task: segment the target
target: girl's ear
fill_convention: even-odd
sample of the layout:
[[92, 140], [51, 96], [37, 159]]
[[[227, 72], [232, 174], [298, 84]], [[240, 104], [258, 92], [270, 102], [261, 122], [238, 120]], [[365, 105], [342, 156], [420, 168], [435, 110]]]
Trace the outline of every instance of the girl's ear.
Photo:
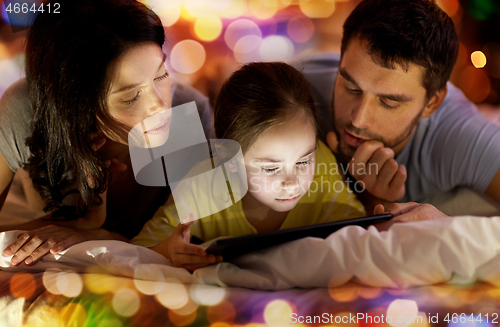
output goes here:
[[436, 92], [436, 94], [430, 99], [423, 112], [421, 116], [421, 118], [427, 118], [429, 117], [440, 107], [444, 100], [447, 94], [448, 89], [446, 84], [444, 88]]

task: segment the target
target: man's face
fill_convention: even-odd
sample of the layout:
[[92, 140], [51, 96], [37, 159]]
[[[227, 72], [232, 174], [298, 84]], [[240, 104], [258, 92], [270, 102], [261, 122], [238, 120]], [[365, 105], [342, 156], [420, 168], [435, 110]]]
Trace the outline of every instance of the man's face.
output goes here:
[[424, 68], [415, 64], [410, 63], [406, 71], [397, 63], [395, 69], [384, 68], [376, 62], [377, 58], [368, 54], [365, 42], [358, 39], [352, 39], [344, 54], [339, 69], [334, 91], [333, 108], [334, 125], [339, 139], [339, 149], [348, 160], [353, 156], [358, 146], [363, 142], [369, 140], [379, 140], [387, 147], [392, 148], [397, 155], [409, 141], [426, 106], [426, 91], [422, 84]]

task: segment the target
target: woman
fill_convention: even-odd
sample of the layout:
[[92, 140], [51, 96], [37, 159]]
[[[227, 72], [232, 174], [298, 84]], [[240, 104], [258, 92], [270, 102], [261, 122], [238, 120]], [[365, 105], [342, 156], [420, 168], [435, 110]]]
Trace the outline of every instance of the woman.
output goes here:
[[131, 128], [145, 119], [179, 104], [195, 100], [206, 132], [210, 129], [210, 111], [207, 99], [190, 88], [175, 85], [171, 91], [169, 77], [164, 65], [166, 55], [161, 51], [164, 40], [164, 29], [158, 16], [144, 5], [136, 1], [104, 0], [58, 0], [62, 7], [59, 14], [40, 12], [28, 32], [26, 52], [26, 80], [18, 81], [7, 90], [0, 102], [0, 209], [15, 172], [21, 168], [28, 172], [34, 189], [43, 203], [42, 207], [47, 216], [23, 226], [13, 226], [9, 229], [32, 229], [4, 250], [3, 255], [14, 255], [11, 262], [32, 264], [49, 252], [55, 253], [81, 241], [93, 239], [130, 238], [139, 232], [142, 226], [165, 201], [169, 192], [168, 188], [142, 186], [136, 183], [131, 167], [127, 143], [127, 135]]

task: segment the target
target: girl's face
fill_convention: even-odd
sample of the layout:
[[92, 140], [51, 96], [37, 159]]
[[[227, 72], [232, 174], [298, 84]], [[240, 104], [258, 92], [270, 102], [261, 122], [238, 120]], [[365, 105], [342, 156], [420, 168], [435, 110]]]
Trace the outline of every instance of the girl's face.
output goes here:
[[247, 196], [251, 196], [264, 205], [277, 212], [283, 212], [291, 210], [308, 190], [314, 177], [316, 138], [316, 131], [310, 119], [303, 109], [295, 115], [290, 117], [282, 124], [273, 126], [261, 135], [248, 149], [244, 157], [248, 181], [248, 191]]
[[[111, 83], [107, 99], [108, 110], [115, 119], [129, 127], [133, 127], [142, 123], [146, 140], [156, 137], [160, 134], [168, 133], [171, 113], [171, 93], [169, 76], [165, 67], [165, 55], [157, 44], [151, 43], [144, 43], [133, 48], [121, 56], [116, 64], [115, 73]], [[112, 136], [107, 136], [116, 141], [126, 144], [125, 140], [120, 140]], [[149, 119], [144, 123], [144, 119], [156, 115], [158, 121], [152, 122], [156, 118]]]

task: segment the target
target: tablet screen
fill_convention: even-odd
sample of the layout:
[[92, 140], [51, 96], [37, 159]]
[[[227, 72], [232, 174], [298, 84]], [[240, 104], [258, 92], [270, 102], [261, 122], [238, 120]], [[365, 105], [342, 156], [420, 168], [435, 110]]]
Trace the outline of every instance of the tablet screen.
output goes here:
[[205, 251], [211, 254], [223, 256], [224, 261], [228, 261], [236, 257], [246, 253], [266, 248], [305, 237], [311, 237], [326, 238], [332, 233], [346, 226], [353, 225], [364, 227], [389, 220], [394, 216], [391, 214], [384, 214], [380, 215], [338, 221], [275, 231], [256, 234], [247, 235], [239, 237], [232, 237], [214, 240]]

